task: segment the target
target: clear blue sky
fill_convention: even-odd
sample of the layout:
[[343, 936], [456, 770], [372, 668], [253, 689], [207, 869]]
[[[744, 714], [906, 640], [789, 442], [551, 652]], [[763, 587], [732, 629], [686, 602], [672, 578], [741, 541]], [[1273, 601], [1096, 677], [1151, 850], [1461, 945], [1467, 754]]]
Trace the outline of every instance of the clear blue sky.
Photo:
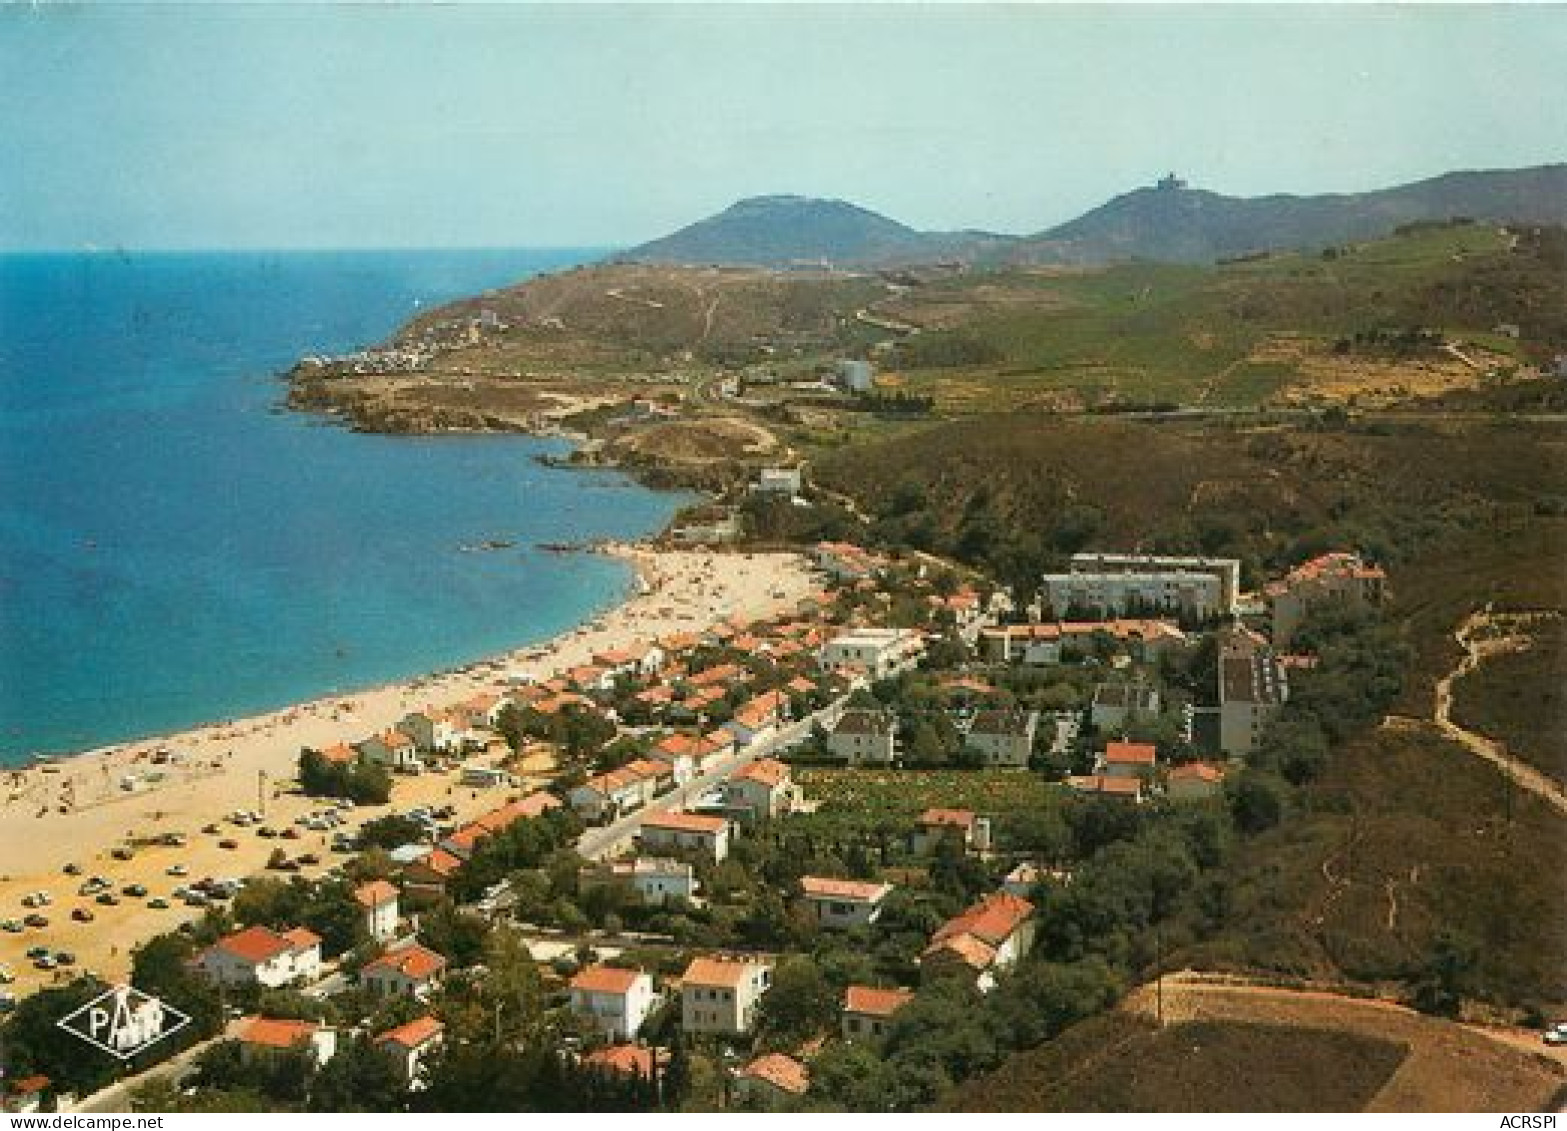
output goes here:
[[1461, 8], [567, 6], [263, 6], [9, 6], [0, 10], [0, 248], [626, 245], [657, 236], [751, 194], [790, 192], [847, 198], [919, 227], [1038, 231], [1173, 169], [1200, 186], [1236, 194], [1368, 190], [1457, 168], [1515, 167], [1567, 159], [1567, 8]]

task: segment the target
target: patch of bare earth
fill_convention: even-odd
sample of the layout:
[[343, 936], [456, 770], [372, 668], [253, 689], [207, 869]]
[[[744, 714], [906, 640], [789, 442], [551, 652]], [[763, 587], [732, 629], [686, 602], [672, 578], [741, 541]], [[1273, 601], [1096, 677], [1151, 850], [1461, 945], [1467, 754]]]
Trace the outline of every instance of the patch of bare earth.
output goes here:
[[1267, 335], [1253, 349], [1245, 361], [1251, 364], [1288, 367], [1297, 375], [1276, 399], [1289, 405], [1315, 401], [1346, 401], [1352, 398], [1365, 408], [1386, 405], [1413, 397], [1433, 396], [1456, 390], [1479, 388], [1490, 370], [1509, 363], [1506, 357], [1470, 346], [1417, 359], [1398, 360], [1335, 353], [1330, 341], [1308, 335], [1278, 332]]

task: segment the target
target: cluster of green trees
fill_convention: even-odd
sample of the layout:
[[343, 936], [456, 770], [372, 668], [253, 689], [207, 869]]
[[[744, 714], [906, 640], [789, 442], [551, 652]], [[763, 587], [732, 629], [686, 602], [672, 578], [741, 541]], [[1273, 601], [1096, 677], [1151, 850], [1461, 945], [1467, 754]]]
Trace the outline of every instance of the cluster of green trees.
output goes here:
[[509, 704], [500, 713], [496, 725], [514, 750], [520, 750], [529, 739], [551, 743], [568, 759], [581, 760], [588, 758], [613, 737], [616, 731], [615, 725], [598, 712], [570, 705], [552, 714], [544, 714], [529, 707]]
[[308, 795], [349, 799], [359, 804], [383, 804], [389, 799], [392, 785], [391, 775], [386, 768], [363, 758], [347, 764], [331, 762], [317, 751], [305, 748], [298, 758], [298, 776], [302, 788]]

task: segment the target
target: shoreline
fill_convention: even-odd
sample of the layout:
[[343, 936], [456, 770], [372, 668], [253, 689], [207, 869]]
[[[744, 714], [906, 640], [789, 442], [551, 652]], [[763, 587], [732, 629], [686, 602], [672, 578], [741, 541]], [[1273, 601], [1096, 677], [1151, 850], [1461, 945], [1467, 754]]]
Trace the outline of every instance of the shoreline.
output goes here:
[[[595, 652], [697, 631], [728, 617], [760, 618], [793, 609], [818, 586], [801, 554], [659, 550], [642, 543], [605, 543], [598, 548], [629, 563], [634, 579], [621, 600], [555, 637], [473, 660], [459, 667], [291, 704], [274, 711], [60, 756], [50, 763], [0, 773], [0, 844], [27, 849], [6, 852], [0, 882], [0, 920], [23, 917], [22, 896], [41, 889], [55, 896], [48, 928], [0, 935], [0, 961], [29, 983], [47, 984], [23, 958], [22, 950], [39, 942], [76, 953], [82, 968], [112, 975], [123, 974], [131, 945], [192, 915], [183, 905], [151, 912], [139, 901], [94, 910], [99, 926], [70, 920], [79, 879], [61, 874], [66, 863], [165, 895], [180, 881], [164, 878], [168, 866], [184, 865], [192, 876], [265, 874], [267, 856], [280, 843], [221, 826], [230, 850], [199, 831], [238, 809], [260, 810], [276, 828], [286, 828], [322, 804], [292, 791], [299, 749], [360, 741], [395, 725], [409, 712], [446, 707], [504, 684], [507, 674], [524, 670], [542, 680], [588, 661]], [[354, 822], [420, 804], [454, 804], [463, 820], [501, 803], [520, 788], [534, 788], [543, 781], [543, 767], [524, 766], [520, 785], [478, 789], [463, 785], [455, 772], [396, 777], [391, 806], [360, 806]], [[290, 843], [290, 852], [317, 852], [324, 868], [334, 863], [325, 834], [309, 833]], [[184, 846], [142, 845], [128, 863], [111, 856], [116, 847], [174, 833], [184, 836]], [[172, 760], [153, 763], [159, 749], [172, 751]]]

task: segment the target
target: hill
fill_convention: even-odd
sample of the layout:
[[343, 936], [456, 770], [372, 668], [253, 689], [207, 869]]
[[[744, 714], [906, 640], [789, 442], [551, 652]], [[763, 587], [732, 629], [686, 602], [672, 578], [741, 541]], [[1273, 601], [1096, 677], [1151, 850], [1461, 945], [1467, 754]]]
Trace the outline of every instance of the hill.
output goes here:
[[997, 254], [1013, 238], [977, 232], [920, 232], [877, 213], [847, 202], [790, 195], [773, 195], [742, 200], [719, 213], [617, 256], [619, 262], [740, 265], [782, 267], [805, 263], [862, 266], [972, 259], [981, 254]]
[[1165, 979], [1163, 1028], [1151, 1020], [1151, 987], [1139, 988], [1122, 1010], [1083, 1021], [1042, 1046], [1013, 1056], [998, 1069], [962, 1084], [947, 1106], [958, 1111], [1411, 1111], [1547, 1110], [1567, 1074], [1559, 1059], [1547, 1057], [1534, 1034], [1473, 1029], [1425, 1017], [1383, 1002], [1260, 986], [1214, 984], [1177, 976]]
[[1366, 193], [1242, 198], [1187, 187], [1173, 178], [1120, 196], [1078, 218], [1021, 241], [1001, 252], [1009, 261], [1024, 263], [1100, 263], [1136, 259], [1172, 262], [1208, 262], [1270, 249], [1315, 249], [1384, 236], [1405, 225], [1465, 217], [1483, 221], [1567, 224], [1567, 165], [1559, 164], [1516, 170], [1451, 173], [1406, 185]]

